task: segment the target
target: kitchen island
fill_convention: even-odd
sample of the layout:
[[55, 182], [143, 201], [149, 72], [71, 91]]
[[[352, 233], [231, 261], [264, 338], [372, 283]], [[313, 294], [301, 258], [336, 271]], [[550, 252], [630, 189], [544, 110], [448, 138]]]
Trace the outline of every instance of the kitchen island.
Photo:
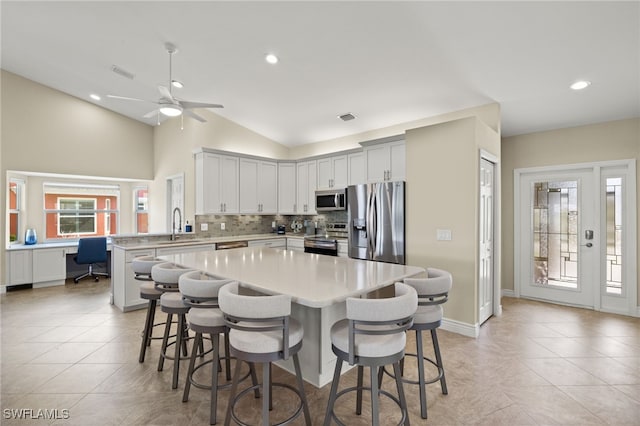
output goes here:
[[[304, 340], [303, 347], [299, 354], [303, 375], [306, 381], [318, 387], [331, 382], [336, 356], [331, 352], [330, 329], [333, 324], [346, 316], [346, 298], [351, 297], [363, 297], [372, 292], [389, 286], [407, 277], [423, 274], [425, 269], [417, 267], [306, 253], [289, 250], [260, 247], [249, 247], [222, 251], [187, 252], [159, 257], [178, 265], [203, 271], [221, 277], [239, 281], [246, 288], [267, 294], [286, 294], [292, 297], [292, 315], [304, 325]], [[289, 361], [278, 365], [293, 372], [293, 364]]]

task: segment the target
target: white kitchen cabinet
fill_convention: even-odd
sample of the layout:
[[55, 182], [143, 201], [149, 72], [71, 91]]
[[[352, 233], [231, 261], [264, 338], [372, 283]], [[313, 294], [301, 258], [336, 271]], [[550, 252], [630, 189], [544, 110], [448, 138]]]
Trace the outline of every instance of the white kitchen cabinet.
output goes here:
[[286, 246], [287, 250], [302, 251], [304, 251], [304, 240], [301, 238], [286, 238]]
[[245, 158], [240, 158], [240, 213], [249, 214], [277, 214], [277, 186], [278, 174], [277, 163]]
[[348, 165], [348, 185], [354, 185], [366, 183], [366, 173], [364, 157], [364, 152], [355, 153], [349, 154], [347, 159]]
[[196, 154], [195, 159], [195, 182], [196, 214], [206, 214], [235, 213], [239, 212], [239, 157], [207, 152], [201, 152]]
[[348, 257], [348, 243], [349, 242], [340, 240], [339, 242], [338, 240], [338, 257]]
[[251, 247], [259, 246], [273, 248], [286, 248], [287, 244], [286, 238], [274, 238], [272, 239], [256, 240], [252, 240], [248, 242], [248, 246]]
[[153, 248], [128, 250], [115, 246], [112, 250], [112, 259], [113, 271], [111, 279], [112, 281], [112, 292], [113, 304], [120, 309], [125, 312], [143, 307], [149, 304], [147, 300], [140, 298], [140, 286], [142, 281], [135, 279], [135, 275], [132, 268], [132, 262], [135, 258], [143, 256], [149, 256], [154, 257], [157, 249]]
[[8, 269], [7, 274], [8, 276], [6, 285], [12, 285], [29, 284], [33, 282], [32, 250], [7, 250], [7, 265]]
[[314, 160], [297, 163], [297, 195], [296, 199], [297, 209], [297, 214], [316, 214], [315, 205], [315, 191], [317, 188], [317, 162]]
[[189, 252], [210, 251], [215, 251], [216, 249], [215, 243], [210, 244], [203, 244], [184, 246], [174, 246], [155, 248], [156, 256], [162, 256], [174, 254], [185, 253]]
[[335, 156], [323, 158], [317, 160], [317, 172], [318, 176], [317, 185], [317, 189], [343, 188], [348, 185], [348, 155], [341, 155], [339, 156]]
[[278, 163], [278, 214], [296, 214], [296, 163]]
[[403, 141], [397, 141], [366, 146], [364, 149], [366, 170], [366, 176], [367, 182], [375, 182], [397, 180], [403, 180], [405, 177], [405, 167], [406, 161], [405, 146], [405, 142]]
[[34, 287], [38, 287], [50, 285], [63, 285], [66, 278], [66, 248], [59, 248], [35, 249], [32, 254], [33, 276], [33, 281]]

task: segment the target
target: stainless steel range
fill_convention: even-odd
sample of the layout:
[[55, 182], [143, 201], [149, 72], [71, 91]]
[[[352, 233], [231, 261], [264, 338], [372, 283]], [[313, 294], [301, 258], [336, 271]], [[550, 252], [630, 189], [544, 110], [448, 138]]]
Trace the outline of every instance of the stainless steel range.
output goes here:
[[305, 236], [304, 241], [304, 251], [308, 253], [312, 253], [336, 256], [338, 255], [338, 242], [340, 239], [345, 240], [348, 238], [348, 231], [346, 223], [327, 223], [325, 234], [318, 234], [311, 236]]

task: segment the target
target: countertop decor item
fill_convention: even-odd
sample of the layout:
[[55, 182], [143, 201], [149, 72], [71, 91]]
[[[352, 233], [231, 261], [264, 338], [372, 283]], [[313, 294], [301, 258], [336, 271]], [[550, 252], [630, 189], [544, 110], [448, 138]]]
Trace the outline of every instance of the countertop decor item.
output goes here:
[[25, 235], [25, 245], [33, 245], [37, 243], [37, 235], [35, 229], [31, 228], [30, 228], [26, 230]]

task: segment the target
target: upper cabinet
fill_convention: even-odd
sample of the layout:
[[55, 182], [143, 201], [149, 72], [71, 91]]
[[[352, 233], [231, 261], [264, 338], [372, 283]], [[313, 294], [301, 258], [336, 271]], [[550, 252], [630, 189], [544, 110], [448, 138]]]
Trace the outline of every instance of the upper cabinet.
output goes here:
[[278, 166], [276, 162], [271, 162], [247, 158], [240, 158], [240, 213], [249, 214], [276, 214], [278, 209], [277, 202], [278, 174]]
[[366, 183], [366, 172], [364, 160], [364, 152], [358, 152], [349, 154], [347, 159], [348, 163], [348, 185], [354, 185]]
[[235, 213], [239, 213], [239, 159], [238, 157], [206, 152], [200, 152], [195, 155], [195, 182], [196, 214], [206, 214]]
[[405, 144], [404, 140], [396, 141], [365, 146], [364, 150], [367, 182], [375, 182], [397, 180], [403, 180], [405, 177], [405, 165], [406, 163]]
[[297, 183], [296, 212], [298, 214], [316, 214], [315, 205], [315, 191], [317, 188], [317, 161], [313, 160], [296, 163], [297, 173]]
[[323, 158], [317, 160], [317, 172], [318, 178], [317, 185], [317, 189], [343, 188], [348, 186], [348, 155], [340, 155], [331, 157]]
[[296, 163], [292, 162], [288, 162], [284, 163], [278, 163], [278, 214], [296, 214]]

